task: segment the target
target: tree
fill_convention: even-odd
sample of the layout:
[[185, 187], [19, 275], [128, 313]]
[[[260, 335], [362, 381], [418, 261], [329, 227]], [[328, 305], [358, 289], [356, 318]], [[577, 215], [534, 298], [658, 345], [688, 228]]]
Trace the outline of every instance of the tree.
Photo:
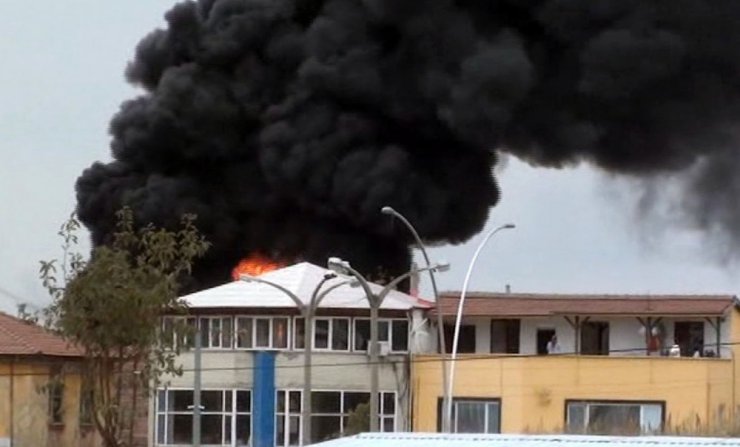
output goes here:
[[74, 215], [63, 224], [59, 233], [63, 240], [63, 256], [61, 260], [41, 261], [40, 278], [52, 297], [52, 304], [43, 313], [49, 327], [82, 351], [86, 383], [92, 396], [90, 404], [93, 422], [106, 447], [124, 447], [133, 445], [134, 423], [140, 402], [139, 396], [153, 391], [164, 375], [180, 375], [183, 369], [175, 363], [181, 345], [165, 342], [160, 323], [162, 314], [184, 312], [186, 308], [177, 300], [179, 283], [190, 274], [194, 260], [204, 254], [209, 245], [195, 227], [195, 215], [183, 215], [179, 230], [171, 231], [148, 225], [137, 229], [132, 211], [126, 207], [117, 213], [118, 222], [109, 244], [93, 248], [89, 260], [74, 249], [78, 243], [79, 224]]

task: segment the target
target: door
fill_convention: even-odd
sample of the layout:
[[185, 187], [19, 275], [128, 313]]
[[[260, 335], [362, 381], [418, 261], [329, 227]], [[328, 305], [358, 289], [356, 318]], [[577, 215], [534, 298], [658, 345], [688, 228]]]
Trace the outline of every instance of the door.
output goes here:
[[590, 321], [583, 324], [581, 330], [581, 354], [590, 355], [609, 355], [609, 326], [608, 322], [592, 322]]
[[674, 323], [674, 334], [675, 342], [680, 346], [681, 356], [692, 356], [697, 350], [701, 354], [703, 353], [704, 341], [704, 322], [688, 321], [679, 321]]
[[543, 355], [548, 353], [547, 350], [547, 346], [548, 342], [552, 339], [556, 332], [554, 329], [537, 329], [536, 339], [537, 347], [537, 354]]

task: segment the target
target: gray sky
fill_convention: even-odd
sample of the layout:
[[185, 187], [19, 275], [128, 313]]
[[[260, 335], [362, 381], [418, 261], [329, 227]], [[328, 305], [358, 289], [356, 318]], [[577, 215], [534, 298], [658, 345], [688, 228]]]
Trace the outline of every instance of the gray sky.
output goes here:
[[[0, 310], [14, 312], [17, 300], [42, 305], [48, 300], [37, 279], [39, 260], [58, 257], [61, 252], [56, 230], [74, 208], [74, 180], [92, 161], [109, 159], [107, 125], [121, 101], [137, 94], [123, 79], [123, 70], [140, 38], [163, 22], [162, 15], [174, 2], [170, 0], [123, 1], [71, 0], [66, 2], [40, 0], [33, 2], [0, 1], [0, 16], [4, 22], [0, 30], [0, 127], [0, 209]], [[491, 213], [489, 228], [513, 221], [518, 228], [497, 234], [484, 250], [474, 272], [471, 288], [477, 290], [502, 290], [508, 282], [514, 291], [557, 292], [659, 293], [737, 293], [740, 289], [738, 267], [724, 267], [706, 257], [705, 241], [698, 234], [669, 228], [659, 234], [646, 231], [633, 214], [634, 191], [625, 180], [612, 180], [586, 167], [559, 171], [533, 168], [511, 159], [498, 175], [503, 192], [502, 202]], [[433, 248], [431, 257], [452, 262], [452, 271], [439, 276], [440, 289], [459, 289], [481, 234], [462, 246]]]

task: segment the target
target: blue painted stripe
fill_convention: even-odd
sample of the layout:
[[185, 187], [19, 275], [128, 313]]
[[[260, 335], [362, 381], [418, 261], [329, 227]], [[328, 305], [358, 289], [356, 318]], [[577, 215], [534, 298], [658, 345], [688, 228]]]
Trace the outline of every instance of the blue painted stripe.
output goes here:
[[268, 351], [259, 351], [255, 353], [255, 367], [253, 371], [253, 407], [252, 412], [253, 426], [252, 447], [274, 447], [275, 419], [275, 363], [276, 353]]

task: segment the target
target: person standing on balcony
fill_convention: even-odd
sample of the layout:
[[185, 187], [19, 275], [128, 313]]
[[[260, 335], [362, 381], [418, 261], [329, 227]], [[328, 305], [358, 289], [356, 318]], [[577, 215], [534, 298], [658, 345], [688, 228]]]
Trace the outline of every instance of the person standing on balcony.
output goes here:
[[547, 344], [547, 353], [550, 354], [556, 354], [561, 352], [560, 347], [557, 340], [557, 336], [555, 333], [551, 338], [549, 342]]

